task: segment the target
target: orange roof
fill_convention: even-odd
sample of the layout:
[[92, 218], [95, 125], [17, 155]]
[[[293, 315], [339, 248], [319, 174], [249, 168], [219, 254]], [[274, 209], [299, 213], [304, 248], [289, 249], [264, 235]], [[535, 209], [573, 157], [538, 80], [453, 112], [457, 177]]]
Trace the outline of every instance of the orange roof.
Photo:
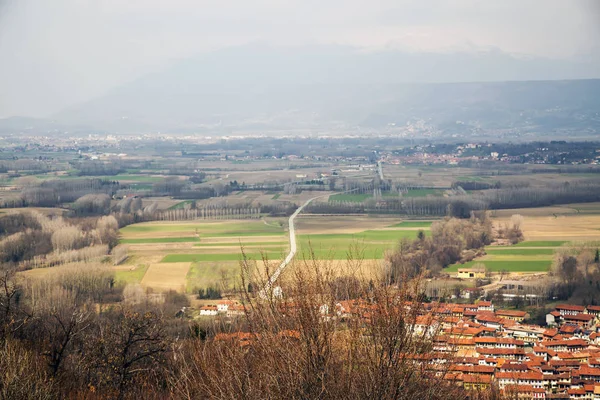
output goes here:
[[498, 316], [506, 316], [519, 317], [523, 317], [523, 318], [528, 314], [524, 311], [512, 310], [496, 310], [495, 313]]
[[481, 333], [483, 329], [468, 327], [464, 328], [454, 327], [456, 328], [452, 328], [451, 333], [452, 334], [456, 335], [469, 336], [475, 336]]
[[546, 329], [543, 334], [545, 336], [553, 337], [554, 336], [557, 334], [558, 334], [558, 330], [555, 328], [551, 328], [553, 329]]
[[563, 304], [559, 304], [554, 308], [558, 310], [575, 311], [583, 312], [585, 310], [585, 306], [575, 305]]
[[588, 314], [578, 313], [580, 314], [572, 315], [566, 315], [562, 317], [566, 320], [570, 320], [588, 322], [594, 319], [595, 318], [592, 314]]
[[581, 377], [581, 375], [590, 376], [600, 376], [600, 368], [595, 368], [584, 365], [581, 365], [580, 369], [579, 367], [579, 373]]
[[526, 372], [496, 372], [495, 377], [498, 379], [508, 379], [529, 380], [543, 380], [543, 374], [538, 371], [528, 371]]
[[506, 349], [502, 348], [491, 348], [477, 347], [476, 350], [479, 354], [490, 355], [523, 355], [525, 354], [524, 349], [520, 348], [510, 348]]
[[570, 340], [554, 340], [542, 341], [540, 344], [546, 347], [566, 346], [567, 347], [580, 347], [578, 346], [584, 347], [588, 346], [588, 344], [585, 340], [581, 339], [574, 339]]

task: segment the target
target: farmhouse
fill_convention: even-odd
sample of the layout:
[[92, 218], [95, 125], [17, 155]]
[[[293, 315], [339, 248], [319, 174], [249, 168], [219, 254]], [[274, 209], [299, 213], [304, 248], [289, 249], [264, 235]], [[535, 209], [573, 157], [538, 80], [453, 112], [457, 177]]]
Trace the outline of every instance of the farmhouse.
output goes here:
[[473, 268], [459, 268], [458, 271], [458, 278], [468, 279], [473, 278], [477, 279], [481, 279], [485, 278], [486, 271], [485, 268], [481, 267], [477, 267]]

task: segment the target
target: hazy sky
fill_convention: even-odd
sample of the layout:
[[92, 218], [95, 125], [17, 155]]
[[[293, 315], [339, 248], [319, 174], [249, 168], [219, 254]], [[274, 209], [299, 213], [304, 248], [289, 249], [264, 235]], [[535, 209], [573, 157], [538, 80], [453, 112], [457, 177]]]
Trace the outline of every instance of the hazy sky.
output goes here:
[[477, 51], [493, 48], [514, 54], [566, 59], [600, 57], [600, 0], [242, 0], [0, 0], [0, 117], [15, 115], [46, 116], [72, 104], [97, 96], [122, 83], [186, 57], [227, 46], [258, 42], [280, 45], [319, 44], [344, 44], [370, 49], [396, 48], [401, 50], [442, 52]]

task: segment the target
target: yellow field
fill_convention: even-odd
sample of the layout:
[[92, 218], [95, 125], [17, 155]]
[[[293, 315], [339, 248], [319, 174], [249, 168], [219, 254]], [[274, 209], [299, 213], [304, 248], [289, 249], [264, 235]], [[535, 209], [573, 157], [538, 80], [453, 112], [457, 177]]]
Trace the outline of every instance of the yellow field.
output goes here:
[[186, 287], [186, 277], [190, 268], [191, 263], [163, 263], [151, 264], [147, 270], [141, 282], [141, 286], [150, 287], [154, 289], [184, 291]]
[[[514, 214], [520, 214], [524, 216], [522, 227], [525, 236], [525, 240], [554, 240], [577, 241], [600, 240], [600, 215], [587, 215], [568, 213], [553, 215], [548, 216], [548, 213], [555, 211], [555, 207], [544, 209], [546, 216], [541, 215], [542, 209], [537, 210], [541, 214], [536, 215], [521, 213], [517, 210], [507, 210]], [[496, 223], [505, 223], [509, 221], [511, 217], [505, 216], [494, 219]], [[570, 208], [564, 207], [565, 211]]]

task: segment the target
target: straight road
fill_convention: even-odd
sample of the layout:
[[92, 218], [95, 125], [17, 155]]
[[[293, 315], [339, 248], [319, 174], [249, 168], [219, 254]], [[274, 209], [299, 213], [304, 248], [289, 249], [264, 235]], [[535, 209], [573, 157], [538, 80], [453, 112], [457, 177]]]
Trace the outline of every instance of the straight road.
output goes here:
[[[261, 297], [265, 298], [280, 275], [287, 266], [293, 259], [297, 251], [297, 247], [294, 222], [296, 217], [301, 213], [304, 208], [314, 200], [323, 197], [329, 196], [331, 194], [327, 194], [314, 197], [308, 200], [303, 204], [290, 216], [289, 220], [290, 252], [274, 272], [269, 279], [260, 293]], [[351, 189], [340, 193], [349, 193], [359, 189]]]
[[271, 276], [263, 290], [263, 294], [266, 295], [288, 264], [292, 261], [297, 251], [297, 245], [296, 241], [294, 220], [302, 211], [308, 204], [314, 200], [321, 197], [329, 196], [329, 194], [323, 195], [314, 197], [308, 200], [302, 205], [290, 216], [289, 221], [289, 231], [290, 251], [286, 258], [285, 258]]
[[378, 161], [378, 173], [381, 181], [384, 181], [384, 177], [383, 170], [382, 162], [380, 161]]

